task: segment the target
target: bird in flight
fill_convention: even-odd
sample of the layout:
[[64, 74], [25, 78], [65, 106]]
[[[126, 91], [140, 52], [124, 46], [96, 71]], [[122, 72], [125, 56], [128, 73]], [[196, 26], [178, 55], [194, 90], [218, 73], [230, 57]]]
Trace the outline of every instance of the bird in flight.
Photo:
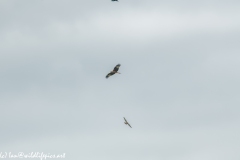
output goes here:
[[118, 72], [120, 65], [121, 64], [119, 64], [115, 66], [113, 70], [112, 72], [111, 70], [111, 72], [107, 74], [106, 78], [107, 78], [115, 74], [116, 73], [121, 74]]
[[127, 125], [130, 125], [128, 126], [132, 128], [130, 124], [129, 124], [125, 118], [126, 117], [123, 117], [125, 121], [124, 123]]
[[118, 0], [111, 0], [113, 1], [117, 1], [118, 3]]

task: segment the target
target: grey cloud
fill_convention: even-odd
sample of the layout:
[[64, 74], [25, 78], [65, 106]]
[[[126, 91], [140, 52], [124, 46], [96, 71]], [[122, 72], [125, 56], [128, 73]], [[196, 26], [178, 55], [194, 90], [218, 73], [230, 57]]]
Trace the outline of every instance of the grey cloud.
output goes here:
[[[41, 151], [51, 153], [67, 153], [67, 159], [165, 159], [169, 160], [184, 159], [238, 160], [240, 158], [239, 149], [239, 96], [239, 44], [240, 30], [238, 1], [133, 1], [127, 1], [121, 0], [118, 4], [107, 1], [0, 1], [1, 20], [0, 33], [0, 76], [1, 136], [0, 152], [8, 151], [15, 152], [28, 152]], [[120, 70], [121, 74], [105, 79], [106, 74], [118, 63], [122, 64]], [[134, 128], [127, 128], [123, 123], [124, 115]]]

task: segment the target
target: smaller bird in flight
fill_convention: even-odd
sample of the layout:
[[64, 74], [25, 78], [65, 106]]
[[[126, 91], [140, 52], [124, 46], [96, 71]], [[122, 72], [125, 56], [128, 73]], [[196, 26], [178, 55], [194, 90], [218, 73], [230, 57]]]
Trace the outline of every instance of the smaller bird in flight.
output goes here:
[[114, 1], [120, 2], [117, 0], [111, 0]]
[[122, 74], [118, 72], [119, 68], [121, 65], [119, 64], [117, 65], [116, 65], [114, 69], [113, 68], [113, 72], [112, 70], [111, 72], [107, 74], [106, 78], [107, 78], [115, 74], [115, 73]]
[[129, 127], [133, 128], [131, 126], [125, 118], [126, 117], [123, 117], [125, 121], [124, 123], [127, 125], [129, 125]]

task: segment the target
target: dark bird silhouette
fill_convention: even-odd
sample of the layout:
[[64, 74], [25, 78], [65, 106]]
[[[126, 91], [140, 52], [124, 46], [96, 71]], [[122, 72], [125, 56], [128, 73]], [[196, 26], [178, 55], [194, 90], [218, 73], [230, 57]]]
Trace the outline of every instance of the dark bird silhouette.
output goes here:
[[117, 0], [111, 0], [114, 1], [120, 2]]
[[125, 121], [124, 123], [130, 127], [133, 128], [131, 126], [125, 118], [126, 117], [123, 117]]
[[113, 68], [113, 72], [112, 70], [111, 72], [107, 74], [106, 78], [107, 78], [115, 74], [116, 73], [121, 74], [118, 72], [120, 65], [119, 63], [118, 65], [116, 65], [114, 69]]

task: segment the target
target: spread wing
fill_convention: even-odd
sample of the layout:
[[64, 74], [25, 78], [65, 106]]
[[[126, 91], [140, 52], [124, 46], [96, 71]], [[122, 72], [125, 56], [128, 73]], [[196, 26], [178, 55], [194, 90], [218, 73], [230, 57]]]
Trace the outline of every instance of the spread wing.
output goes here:
[[129, 126], [129, 127], [133, 128], [131, 126], [125, 118], [126, 117], [123, 117], [125, 121]]
[[116, 72], [118, 71], [120, 66], [122, 65], [119, 64], [117, 65], [116, 65], [113, 71], [117, 71]]
[[116, 73], [111, 72], [107, 74], [106, 77], [107, 78], [108, 78]]

